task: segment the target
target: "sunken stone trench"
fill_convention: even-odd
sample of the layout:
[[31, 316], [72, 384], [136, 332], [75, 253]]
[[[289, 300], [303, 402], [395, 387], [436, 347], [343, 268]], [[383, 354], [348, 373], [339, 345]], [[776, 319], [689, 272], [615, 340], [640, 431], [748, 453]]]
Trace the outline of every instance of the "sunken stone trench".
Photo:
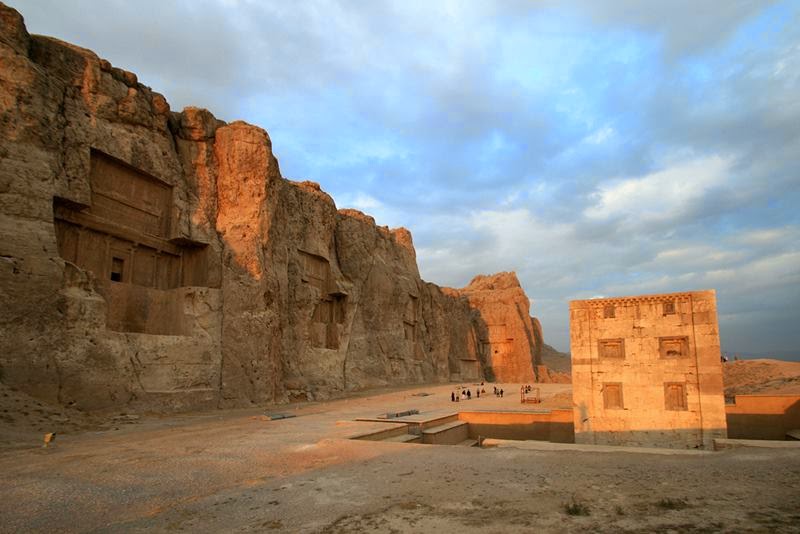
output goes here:
[[267, 131], [243, 122], [224, 123], [202, 108], [172, 111], [163, 95], [138, 82], [137, 75], [116, 67], [90, 51], [52, 38], [28, 34], [20, 13], [0, 3], [0, 81], [3, 95], [0, 128], [0, 301], [0, 367], [4, 384], [40, 399], [85, 410], [126, 409], [169, 410], [245, 406], [257, 403], [321, 400], [372, 387], [483, 379], [525, 383], [549, 379], [541, 360], [543, 336], [539, 322], [529, 316], [529, 300], [514, 273], [478, 276], [464, 289], [441, 288], [420, 278], [410, 232], [376, 225], [372, 217], [352, 209], [338, 210], [332, 198], [312, 182], [295, 182], [282, 178]]

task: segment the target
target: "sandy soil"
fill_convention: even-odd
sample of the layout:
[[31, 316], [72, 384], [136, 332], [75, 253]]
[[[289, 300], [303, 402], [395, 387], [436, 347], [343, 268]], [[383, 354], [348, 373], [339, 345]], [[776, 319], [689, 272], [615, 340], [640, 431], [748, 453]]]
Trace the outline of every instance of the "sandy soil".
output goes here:
[[[41, 446], [43, 435], [50, 432], [75, 434], [89, 430], [98, 430], [104, 428], [112, 428], [128, 421], [128, 416], [112, 415], [90, 415], [77, 410], [40, 400], [0, 383], [0, 449], [29, 448], [35, 444]], [[130, 419], [137, 418], [133, 415]]]
[[725, 392], [726, 396], [732, 396], [738, 394], [766, 393], [775, 394], [800, 394], [800, 362], [795, 362], [767, 359], [759, 359], [728, 362], [723, 365]]
[[[55, 447], [0, 451], [0, 532], [104, 532], [108, 531], [207, 532], [531, 532], [630, 532], [653, 531], [698, 532], [797, 532], [800, 516], [800, 453], [796, 450], [732, 450], [695, 456], [563, 451], [533, 451], [357, 441], [345, 439], [382, 423], [358, 423], [355, 417], [373, 417], [383, 411], [413, 409], [433, 415], [454, 411], [449, 396], [452, 387], [439, 385], [392, 391], [330, 402], [272, 408], [298, 417], [271, 421], [262, 418], [263, 409], [163, 417], [147, 417], [103, 431], [66, 432]], [[456, 406], [492, 410], [528, 410], [513, 393], [502, 399], [489, 395]], [[569, 399], [569, 385], [543, 384], [544, 407], [557, 407]], [[589, 515], [569, 515], [566, 506], [574, 501], [575, 510]]]

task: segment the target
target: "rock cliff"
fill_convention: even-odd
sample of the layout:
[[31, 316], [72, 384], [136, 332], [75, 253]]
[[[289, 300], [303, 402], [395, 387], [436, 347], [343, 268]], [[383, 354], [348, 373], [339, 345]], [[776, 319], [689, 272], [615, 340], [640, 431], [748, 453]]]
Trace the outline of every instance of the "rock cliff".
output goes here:
[[487, 360], [486, 364], [495, 380], [502, 382], [535, 382], [538, 371], [537, 350], [540, 346], [535, 336], [541, 336], [541, 326], [529, 316], [530, 302], [514, 272], [504, 272], [489, 276], [478, 275], [464, 288], [459, 291], [469, 300], [470, 305], [478, 311], [486, 324], [488, 335], [483, 341]]
[[282, 178], [267, 131], [242, 122], [224, 123], [205, 110], [192, 108], [173, 113], [164, 97], [138, 82], [136, 75], [115, 67], [90, 51], [48, 37], [29, 35], [18, 12], [0, 4], [0, 296], [0, 381], [40, 398], [89, 410], [120, 408], [178, 409], [326, 398], [370, 386], [494, 378], [505, 381], [533, 381], [537, 346], [527, 298], [513, 273], [477, 278], [464, 290], [443, 289], [420, 279], [410, 232], [377, 226], [372, 218], [355, 210], [337, 210], [334, 201], [313, 182], [293, 182]]

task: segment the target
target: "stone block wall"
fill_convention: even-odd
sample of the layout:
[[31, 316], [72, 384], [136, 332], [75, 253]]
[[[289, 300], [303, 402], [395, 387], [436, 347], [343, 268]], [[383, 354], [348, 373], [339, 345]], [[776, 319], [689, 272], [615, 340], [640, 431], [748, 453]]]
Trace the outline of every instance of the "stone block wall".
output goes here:
[[783, 394], [779, 395], [753, 394], [751, 395], [736, 395], [733, 404], [726, 404], [726, 410], [728, 429], [728, 437], [734, 439], [749, 439], [786, 440], [788, 432], [800, 430], [800, 395]]
[[570, 320], [575, 438], [577, 443], [640, 445], [680, 448], [713, 447], [713, 438], [726, 437], [726, 426], [715, 291], [694, 292], [574, 301], [570, 303]]

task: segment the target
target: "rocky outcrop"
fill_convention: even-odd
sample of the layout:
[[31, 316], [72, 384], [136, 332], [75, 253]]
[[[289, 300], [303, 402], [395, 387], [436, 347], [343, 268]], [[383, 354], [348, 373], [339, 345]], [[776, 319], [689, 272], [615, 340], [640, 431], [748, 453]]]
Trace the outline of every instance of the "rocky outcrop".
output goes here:
[[[132, 408], [166, 409], [319, 399], [373, 386], [482, 379], [533, 381], [535, 342], [528, 301], [513, 273], [477, 278], [463, 291], [441, 288], [420, 279], [410, 232], [377, 226], [372, 218], [355, 210], [337, 210], [334, 201], [313, 182], [293, 182], [282, 178], [267, 132], [244, 122], [224, 123], [205, 110], [189, 108], [173, 113], [163, 96], [140, 84], [135, 74], [116, 68], [90, 51], [50, 38], [29, 35], [18, 12], [0, 4], [0, 294], [0, 380], [32, 395], [83, 409]], [[494, 346], [503, 347], [502, 356], [489, 352]]]
[[571, 382], [571, 360], [569, 354], [559, 352], [554, 348], [544, 342], [543, 331], [540, 321], [535, 317], [530, 317], [535, 338], [534, 363], [537, 381], [544, 383], [567, 383]]
[[537, 327], [530, 317], [530, 301], [521, 286], [515, 272], [504, 272], [489, 276], [478, 275], [464, 288], [459, 291], [469, 300], [471, 306], [478, 310], [486, 325], [488, 336], [482, 340], [487, 360], [486, 364], [497, 381], [529, 383], [535, 381], [537, 366], [536, 357], [538, 344], [536, 339]]

